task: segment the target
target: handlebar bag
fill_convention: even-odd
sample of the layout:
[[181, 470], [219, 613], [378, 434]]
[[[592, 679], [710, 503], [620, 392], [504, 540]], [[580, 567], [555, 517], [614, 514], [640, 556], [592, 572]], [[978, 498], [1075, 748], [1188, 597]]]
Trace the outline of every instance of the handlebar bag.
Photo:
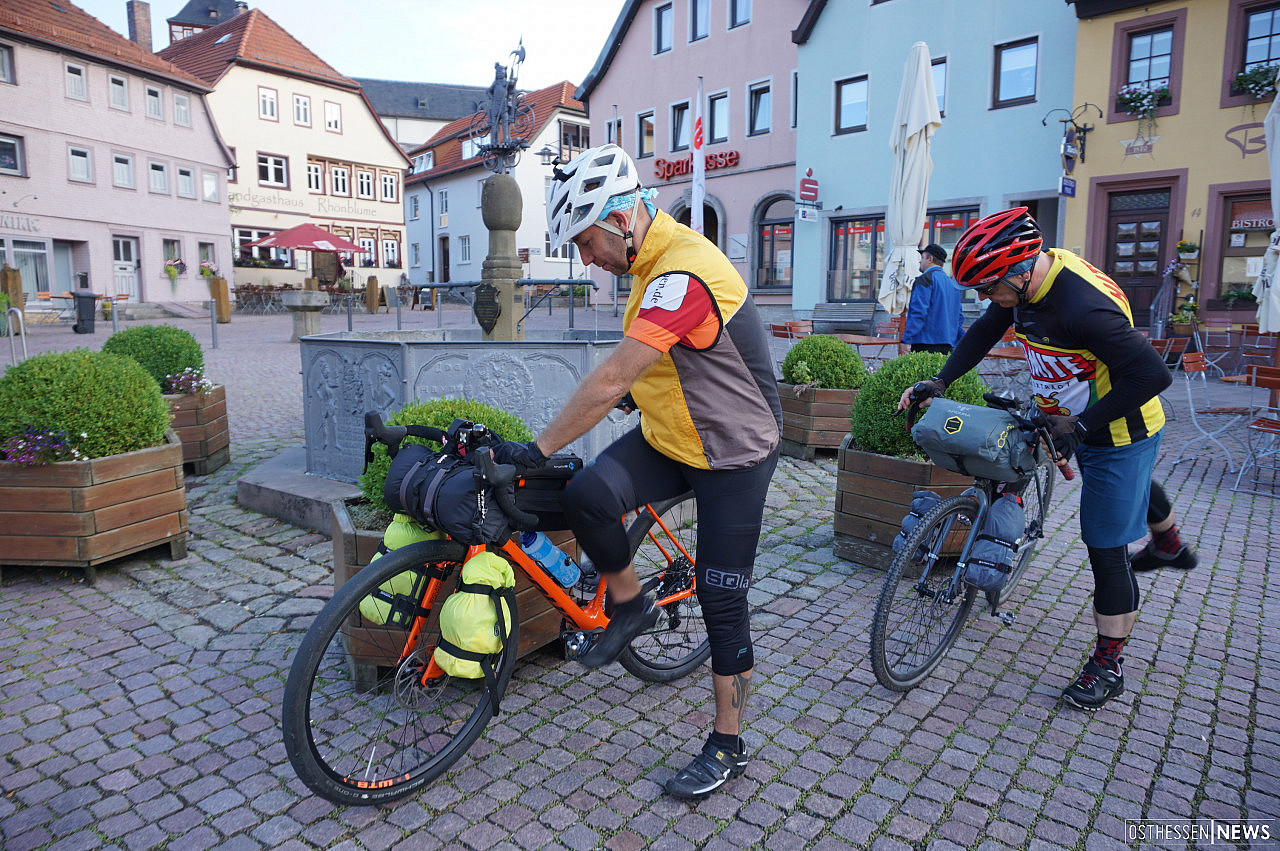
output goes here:
[[492, 487], [483, 481], [478, 470], [468, 458], [445, 452], [434, 452], [419, 444], [407, 444], [402, 446], [391, 463], [384, 487], [384, 498], [392, 511], [407, 514], [419, 523], [443, 532], [455, 541], [469, 545], [501, 543], [511, 537], [512, 528], [506, 515], [499, 506]]
[[566, 453], [552, 456], [542, 468], [525, 472], [516, 480], [515, 502], [518, 509], [536, 516], [539, 520], [535, 531], [561, 530], [569, 528], [563, 505], [563, 494], [571, 477], [583, 468], [584, 462], [576, 455]]
[[1013, 482], [1031, 475], [1036, 465], [1035, 453], [1014, 418], [1006, 411], [980, 406], [968, 405], [944, 398], [935, 398], [911, 432], [912, 439], [935, 464], [953, 472], [1003, 482]]

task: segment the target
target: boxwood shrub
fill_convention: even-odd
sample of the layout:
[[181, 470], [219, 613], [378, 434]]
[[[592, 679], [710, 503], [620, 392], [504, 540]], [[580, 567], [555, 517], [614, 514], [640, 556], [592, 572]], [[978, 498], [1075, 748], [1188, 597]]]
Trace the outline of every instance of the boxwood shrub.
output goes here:
[[[851, 410], [851, 431], [854, 441], [859, 448], [875, 453], [905, 458], [922, 457], [922, 453], [911, 439], [903, 416], [894, 417], [901, 394], [907, 387], [937, 375], [946, 360], [946, 355], [929, 352], [914, 352], [902, 355], [886, 363], [869, 376], [862, 386]], [[979, 378], [976, 371], [971, 370], [947, 388], [946, 397], [967, 404], [985, 405], [981, 395], [990, 389]]]
[[166, 376], [180, 374], [186, 369], [203, 370], [204, 363], [202, 349], [195, 337], [185, 330], [166, 325], [141, 325], [119, 331], [107, 339], [103, 346], [103, 351], [130, 357], [136, 361], [154, 378], [164, 391], [168, 391], [165, 381]]
[[[459, 418], [483, 424], [506, 440], [523, 441], [533, 440], [534, 434], [518, 417], [478, 401], [458, 398], [444, 398], [430, 401], [409, 403], [401, 410], [385, 418], [388, 425], [405, 425], [412, 424], [447, 429], [455, 419]], [[380, 513], [391, 513], [382, 495], [390, 463], [385, 447], [378, 444], [373, 447], [374, 459], [359, 480], [361, 490], [373, 509]], [[409, 437], [405, 443], [419, 443], [439, 450], [439, 445], [424, 439]]]
[[862, 359], [854, 347], [828, 335], [811, 335], [802, 339], [793, 346], [784, 358], [781, 368], [783, 379], [789, 384], [813, 384], [824, 389], [848, 389], [860, 387], [867, 375]]
[[133, 359], [111, 353], [76, 350], [36, 355], [10, 368], [0, 379], [0, 443], [31, 428], [66, 433], [68, 443], [87, 458], [97, 458], [161, 445], [170, 422], [169, 408], [153, 378]]

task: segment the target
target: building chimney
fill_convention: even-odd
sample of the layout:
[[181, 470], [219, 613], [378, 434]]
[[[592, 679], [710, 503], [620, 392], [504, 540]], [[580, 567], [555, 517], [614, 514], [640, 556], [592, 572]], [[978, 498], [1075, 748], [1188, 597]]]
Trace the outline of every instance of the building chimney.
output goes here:
[[149, 53], [153, 52], [152, 43], [151, 20], [151, 12], [149, 3], [144, 0], [129, 0], [126, 4], [128, 21], [129, 39]]
[[248, 11], [249, 11], [249, 6], [247, 0], [238, 0], [235, 4], [235, 15], [239, 15]]

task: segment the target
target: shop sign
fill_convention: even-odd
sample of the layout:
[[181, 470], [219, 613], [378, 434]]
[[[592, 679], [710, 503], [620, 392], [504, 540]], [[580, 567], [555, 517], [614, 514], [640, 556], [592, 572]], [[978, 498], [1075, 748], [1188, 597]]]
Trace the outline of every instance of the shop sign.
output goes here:
[[1076, 197], [1076, 179], [1064, 175], [1059, 178], [1059, 194], [1066, 197]]
[[35, 233], [39, 231], [38, 221], [34, 218], [30, 216], [6, 214], [0, 214], [0, 229]]
[[798, 193], [800, 201], [810, 203], [818, 202], [819, 190], [819, 184], [817, 179], [813, 178], [813, 173], [811, 168], [806, 170], [805, 177], [799, 181], [799, 189]]
[[228, 198], [229, 203], [232, 207], [249, 208], [287, 208], [302, 209], [304, 205], [301, 199], [294, 198], [280, 192], [260, 193], [248, 191], [229, 193]]
[[1254, 230], [1272, 230], [1274, 225], [1270, 200], [1234, 201], [1231, 206], [1231, 218], [1230, 229], [1239, 231]]
[[[692, 174], [692, 153], [679, 160], [667, 160], [660, 158], [654, 160], [654, 174], [665, 181], [674, 176]], [[740, 163], [740, 153], [736, 150], [713, 152], [705, 155], [704, 163], [707, 171], [736, 166]]]
[[1160, 137], [1158, 136], [1147, 137], [1139, 135], [1138, 137], [1119, 141], [1125, 150], [1125, 157], [1136, 157], [1149, 156], [1153, 155], [1154, 146], [1156, 142]]

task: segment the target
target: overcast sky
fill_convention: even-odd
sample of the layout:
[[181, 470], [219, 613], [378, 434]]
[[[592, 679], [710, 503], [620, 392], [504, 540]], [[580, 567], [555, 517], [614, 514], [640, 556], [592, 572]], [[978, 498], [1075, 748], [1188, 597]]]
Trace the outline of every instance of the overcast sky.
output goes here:
[[[324, 61], [346, 76], [487, 86], [493, 81], [495, 61], [504, 64], [522, 37], [527, 53], [519, 78], [520, 88], [538, 89], [566, 79], [579, 85], [595, 63], [624, 0], [365, 0], [356, 4], [346, 0], [250, 0], [250, 7], [262, 10]], [[128, 37], [125, 0], [76, 0], [79, 6], [121, 34]], [[186, 0], [151, 0], [153, 49], [159, 50], [168, 45], [167, 19], [183, 8]]]

